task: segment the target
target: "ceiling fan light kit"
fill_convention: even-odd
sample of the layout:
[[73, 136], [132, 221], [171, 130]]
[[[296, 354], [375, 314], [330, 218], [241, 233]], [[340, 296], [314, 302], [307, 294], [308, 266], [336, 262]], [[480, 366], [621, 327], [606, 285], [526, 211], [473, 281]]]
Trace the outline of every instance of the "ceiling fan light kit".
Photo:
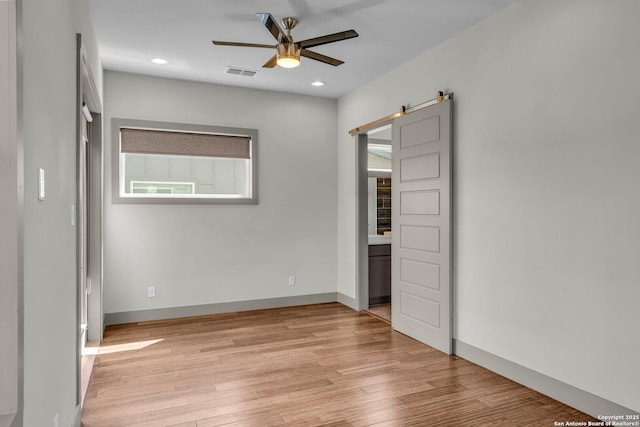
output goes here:
[[277, 46], [277, 59], [276, 63], [280, 66], [286, 68], [294, 68], [300, 65], [300, 47], [294, 44], [290, 43], [282, 43]]
[[257, 13], [256, 16], [279, 43], [275, 45], [271, 45], [251, 43], [231, 42], [213, 40], [213, 45], [264, 48], [275, 48], [277, 52], [262, 66], [266, 68], [272, 68], [278, 65], [284, 68], [294, 68], [300, 65], [300, 58], [301, 56], [331, 65], [338, 66], [345, 62], [310, 50], [307, 48], [323, 45], [356, 37], [358, 37], [358, 33], [354, 30], [349, 30], [305, 40], [295, 42], [290, 32], [298, 23], [297, 19], [292, 17], [286, 17], [281, 20], [281, 24], [286, 30], [286, 35], [270, 13]]

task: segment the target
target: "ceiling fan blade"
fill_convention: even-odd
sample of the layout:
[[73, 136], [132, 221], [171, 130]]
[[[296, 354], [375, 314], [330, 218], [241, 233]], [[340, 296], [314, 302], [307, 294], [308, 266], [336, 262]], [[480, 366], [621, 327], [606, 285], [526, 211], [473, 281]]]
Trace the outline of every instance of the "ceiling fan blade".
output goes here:
[[344, 63], [343, 61], [314, 52], [306, 49], [301, 49], [300, 55], [305, 57], [319, 61], [334, 66], [338, 66]]
[[277, 55], [273, 55], [263, 66], [265, 68], [274, 68], [277, 63]]
[[262, 48], [275, 48], [278, 46], [276, 45], [271, 45], [259, 44], [247, 43], [233, 42], [219, 41], [213, 40], [212, 42], [214, 45], [229, 46], [251, 47]]
[[265, 26], [278, 42], [279, 43], [282, 41], [290, 41], [286, 34], [283, 31], [270, 13], [255, 13], [258, 18]]
[[345, 31], [327, 35], [318, 37], [297, 42], [295, 43], [302, 48], [308, 48], [335, 42], [344, 40], [356, 37], [358, 37], [358, 33], [354, 30], [349, 30]]

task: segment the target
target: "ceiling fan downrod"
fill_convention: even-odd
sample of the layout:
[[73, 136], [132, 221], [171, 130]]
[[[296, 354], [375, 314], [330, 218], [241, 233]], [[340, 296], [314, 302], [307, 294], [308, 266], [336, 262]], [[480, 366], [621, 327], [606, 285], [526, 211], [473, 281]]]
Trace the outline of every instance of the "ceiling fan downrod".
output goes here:
[[297, 18], [292, 17], [286, 17], [281, 20], [281, 23], [284, 28], [287, 32], [286, 38], [287, 37], [289, 43], [293, 43], [293, 39], [291, 35], [291, 30], [297, 26], [298, 22]]

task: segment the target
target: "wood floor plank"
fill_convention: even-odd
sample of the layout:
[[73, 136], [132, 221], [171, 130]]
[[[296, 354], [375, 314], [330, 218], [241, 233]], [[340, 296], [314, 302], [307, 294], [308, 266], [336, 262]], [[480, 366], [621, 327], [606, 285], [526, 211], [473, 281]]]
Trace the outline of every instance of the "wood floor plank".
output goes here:
[[365, 313], [356, 312], [338, 303], [240, 312], [110, 326], [97, 354], [82, 413], [82, 425], [86, 427], [117, 426], [180, 426], [185, 427], [226, 426], [447, 426], [553, 425], [555, 420], [594, 421], [590, 417], [456, 356], [449, 356], [394, 331], [389, 324]]

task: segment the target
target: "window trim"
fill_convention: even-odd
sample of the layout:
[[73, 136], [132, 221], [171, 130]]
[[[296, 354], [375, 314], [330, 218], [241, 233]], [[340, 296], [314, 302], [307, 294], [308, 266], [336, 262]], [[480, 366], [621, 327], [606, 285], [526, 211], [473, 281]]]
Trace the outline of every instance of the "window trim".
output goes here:
[[[111, 171], [112, 203], [117, 204], [258, 204], [258, 129], [251, 129], [191, 124], [118, 118], [111, 118], [111, 138], [112, 142], [111, 161]], [[200, 197], [152, 197], [120, 196], [120, 128], [133, 128], [180, 132], [187, 132], [221, 134], [249, 136], [251, 140], [250, 144], [251, 158], [251, 197], [246, 198]]]

